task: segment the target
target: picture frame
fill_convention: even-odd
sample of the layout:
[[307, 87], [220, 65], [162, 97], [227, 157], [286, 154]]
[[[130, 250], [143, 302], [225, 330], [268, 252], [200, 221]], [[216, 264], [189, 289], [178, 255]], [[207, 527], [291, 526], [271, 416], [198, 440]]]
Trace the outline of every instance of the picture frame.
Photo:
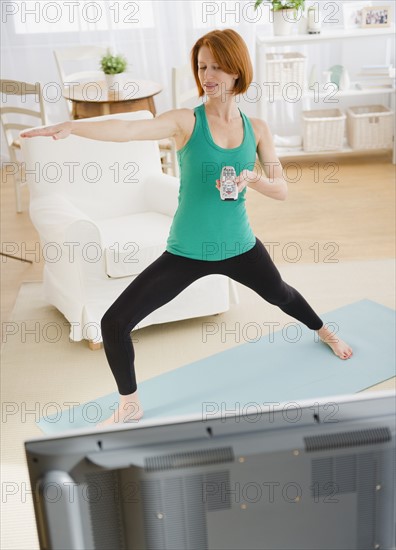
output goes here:
[[359, 0], [361, 1], [345, 2], [342, 4], [343, 22], [344, 29], [357, 29], [361, 28], [362, 24], [362, 10], [366, 8], [372, 7], [373, 2], [370, 0]]
[[361, 28], [385, 28], [391, 26], [392, 12], [391, 13], [392, 7], [391, 5], [384, 5], [378, 6], [364, 7], [361, 12], [362, 15], [361, 20]]

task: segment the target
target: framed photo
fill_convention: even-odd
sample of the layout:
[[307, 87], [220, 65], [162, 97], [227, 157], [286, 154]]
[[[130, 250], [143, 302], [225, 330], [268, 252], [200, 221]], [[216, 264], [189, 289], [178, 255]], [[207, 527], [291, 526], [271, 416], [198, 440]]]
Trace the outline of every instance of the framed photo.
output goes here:
[[343, 15], [344, 29], [352, 29], [361, 28], [362, 24], [362, 10], [372, 6], [372, 1], [367, 0], [366, 1], [362, 1], [344, 2], [342, 5]]
[[372, 28], [391, 27], [391, 5], [385, 5], [383, 6], [378, 6], [364, 7], [362, 10], [362, 21], [361, 26], [364, 28]]

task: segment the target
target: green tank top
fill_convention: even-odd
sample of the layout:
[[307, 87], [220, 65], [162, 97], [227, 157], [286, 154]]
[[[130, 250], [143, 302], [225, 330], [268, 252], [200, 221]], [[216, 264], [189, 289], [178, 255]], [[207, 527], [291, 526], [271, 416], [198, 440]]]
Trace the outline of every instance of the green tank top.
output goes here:
[[177, 153], [180, 172], [180, 184], [178, 200], [178, 207], [174, 216], [167, 242], [166, 250], [170, 253], [198, 260], [211, 261], [223, 260], [244, 253], [254, 247], [256, 239], [247, 216], [245, 201], [246, 187], [238, 196], [238, 200], [226, 201], [221, 200], [219, 191], [216, 186], [216, 179], [220, 179], [221, 170], [225, 166], [233, 166], [238, 176], [243, 169], [253, 170], [256, 157], [256, 144], [255, 137], [249, 118], [239, 110], [243, 120], [244, 136], [240, 146], [230, 149], [223, 148], [214, 143], [207, 120], [204, 102], [194, 109], [195, 123], [193, 132], [188, 142]]

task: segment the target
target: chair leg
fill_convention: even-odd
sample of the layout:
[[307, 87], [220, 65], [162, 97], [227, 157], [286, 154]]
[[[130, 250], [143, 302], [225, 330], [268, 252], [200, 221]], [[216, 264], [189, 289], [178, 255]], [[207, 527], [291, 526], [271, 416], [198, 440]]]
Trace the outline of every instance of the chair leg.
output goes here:
[[91, 340], [89, 340], [88, 343], [90, 350], [95, 351], [103, 348], [103, 343], [101, 342], [95, 342]]
[[31, 260], [27, 260], [27, 259], [16, 256], [11, 255], [6, 253], [0, 252], [0, 256], [7, 257], [11, 259], [15, 259], [21, 261], [32, 264], [34, 262]]
[[16, 205], [16, 209], [17, 213], [22, 213], [21, 196], [19, 183], [16, 179], [15, 184], [15, 189]]

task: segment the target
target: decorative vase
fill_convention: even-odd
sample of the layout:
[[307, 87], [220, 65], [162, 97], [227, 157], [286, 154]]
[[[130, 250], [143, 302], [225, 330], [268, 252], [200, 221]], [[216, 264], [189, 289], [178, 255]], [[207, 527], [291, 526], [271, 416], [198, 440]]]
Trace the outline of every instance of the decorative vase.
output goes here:
[[321, 25], [320, 14], [318, 5], [315, 4], [315, 5], [308, 8], [308, 34], [320, 34], [321, 32]]
[[116, 85], [121, 86], [122, 86], [124, 75], [123, 73], [120, 73], [116, 74], [105, 74], [105, 77], [107, 88], [111, 88]]
[[273, 11], [273, 27], [274, 35], [278, 36], [282, 36], [291, 35], [295, 26], [297, 19], [297, 10], [293, 9], [284, 9], [282, 10]]
[[298, 34], [307, 34], [308, 32], [308, 19], [307, 12], [303, 10], [300, 9], [299, 13], [298, 22]]

